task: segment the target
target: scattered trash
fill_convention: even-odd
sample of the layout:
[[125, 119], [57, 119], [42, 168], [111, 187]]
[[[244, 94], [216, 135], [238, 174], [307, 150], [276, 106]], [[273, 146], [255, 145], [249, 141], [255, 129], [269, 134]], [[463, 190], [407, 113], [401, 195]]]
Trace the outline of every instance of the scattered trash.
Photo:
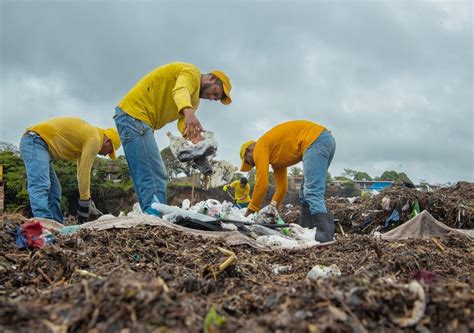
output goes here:
[[387, 228], [392, 224], [400, 221], [400, 214], [398, 210], [396, 209], [394, 209], [388, 218], [385, 219], [384, 228]]
[[204, 268], [204, 276], [208, 276], [208, 275], [212, 276], [216, 278], [225, 270], [229, 267], [234, 264], [237, 259], [237, 258], [234, 252], [220, 247], [216, 248], [223, 254], [227, 256], [226, 260], [225, 260], [221, 263], [217, 265], [208, 265], [208, 266]]
[[420, 269], [414, 274], [413, 274], [412, 278], [419, 281], [423, 281], [425, 283], [429, 284], [433, 282], [436, 276], [436, 274], [435, 273], [424, 269]]
[[390, 197], [386, 196], [382, 198], [382, 203], [381, 201], [382, 208], [383, 210], [388, 211], [391, 209], [390, 204]]
[[420, 215], [420, 206], [418, 200], [415, 200], [415, 202], [413, 206], [412, 210], [409, 216], [409, 218], [413, 218], [417, 216], [419, 213]]
[[271, 269], [272, 273], [276, 275], [280, 274], [289, 273], [287, 272], [291, 271], [292, 265], [281, 265], [275, 264], [271, 266]]
[[256, 238], [257, 243], [271, 247], [285, 249], [302, 249], [311, 247], [320, 243], [314, 240], [309, 241], [292, 239], [281, 234], [278, 235], [272, 235], [260, 236]]
[[414, 280], [407, 285], [402, 286], [407, 289], [411, 292], [416, 296], [416, 300], [414, 302], [412, 311], [410, 316], [400, 318], [396, 318], [392, 320], [394, 323], [403, 328], [413, 326], [417, 324], [420, 321], [424, 314], [426, 309], [426, 298], [425, 293], [423, 288], [418, 281]]
[[289, 228], [289, 235], [293, 238], [306, 241], [313, 241], [315, 240], [316, 228], [312, 228], [312, 229], [305, 228], [297, 224], [291, 224]]
[[187, 210], [190, 208], [191, 204], [190, 200], [188, 199], [184, 199], [182, 203], [182, 204], [181, 208]]
[[41, 248], [45, 245], [54, 243], [54, 235], [42, 226], [41, 222], [35, 219], [31, 219], [23, 224], [17, 227], [14, 233], [15, 237], [15, 243], [19, 249], [26, 249], [24, 248], [37, 249]]
[[68, 225], [70, 226], [65, 226], [61, 229], [59, 230], [60, 234], [65, 235], [76, 233], [77, 231], [81, 229], [82, 225]]
[[326, 279], [332, 277], [337, 277], [341, 276], [341, 272], [338, 266], [334, 264], [330, 265], [331, 266], [317, 265], [315, 266], [308, 272], [307, 277], [310, 280], [315, 281], [319, 279]]

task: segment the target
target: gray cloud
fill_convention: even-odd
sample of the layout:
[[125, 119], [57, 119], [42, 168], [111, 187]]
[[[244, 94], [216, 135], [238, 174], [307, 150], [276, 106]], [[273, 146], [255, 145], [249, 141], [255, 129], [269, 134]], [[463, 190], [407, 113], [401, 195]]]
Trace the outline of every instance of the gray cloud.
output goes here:
[[[300, 2], [261, 1], [257, 2], [202, 2], [196, 3], [88, 1], [1, 1], [1, 126], [0, 139], [17, 143], [24, 127], [47, 118], [64, 115], [76, 115], [101, 126], [113, 126], [112, 117], [115, 105], [137, 80], [157, 66], [172, 61], [186, 61], [196, 64], [204, 72], [217, 68], [227, 71], [233, 83], [233, 104], [228, 107], [202, 100], [198, 114], [205, 127], [215, 132], [220, 144], [219, 156], [238, 164], [238, 152], [241, 142], [259, 136], [276, 124], [290, 119], [309, 119], [326, 125], [336, 135], [337, 151], [331, 170], [336, 175], [346, 167], [365, 171], [374, 176], [389, 168], [405, 171], [415, 180], [424, 179], [435, 182], [463, 180], [474, 181], [473, 120], [473, 56], [472, 5], [470, 1], [448, 2], [376, 2], [372, 1]], [[176, 124], [172, 124], [155, 134], [160, 148], [167, 145], [166, 130], [175, 130]]]

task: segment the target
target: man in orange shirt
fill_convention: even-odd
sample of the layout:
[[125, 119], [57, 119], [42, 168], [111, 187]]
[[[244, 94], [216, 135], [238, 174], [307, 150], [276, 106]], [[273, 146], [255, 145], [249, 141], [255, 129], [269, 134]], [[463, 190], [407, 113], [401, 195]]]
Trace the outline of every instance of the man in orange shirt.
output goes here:
[[255, 165], [256, 169], [256, 181], [251, 202], [246, 212], [246, 216], [259, 210], [267, 190], [268, 186], [269, 166], [271, 165], [274, 172], [275, 182], [275, 193], [272, 199], [280, 206], [287, 191], [287, 168], [302, 161], [304, 177], [300, 190], [300, 198], [302, 209], [300, 220], [300, 225], [311, 228], [317, 227], [316, 240], [320, 242], [327, 242], [333, 240], [334, 230], [334, 220], [332, 214], [328, 213], [324, 201], [327, 171], [334, 155], [336, 146], [334, 137], [324, 126], [308, 121], [298, 120], [280, 124], [271, 129], [256, 141], [248, 141], [243, 144], [240, 151], [240, 155], [242, 162], [241, 171], [250, 171]]

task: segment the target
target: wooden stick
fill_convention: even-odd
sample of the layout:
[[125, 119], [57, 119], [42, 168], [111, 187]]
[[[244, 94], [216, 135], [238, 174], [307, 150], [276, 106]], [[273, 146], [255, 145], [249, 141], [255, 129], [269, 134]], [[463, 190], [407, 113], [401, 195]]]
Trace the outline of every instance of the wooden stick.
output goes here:
[[432, 237], [431, 239], [434, 244], [442, 251], [440, 252], [445, 252], [445, 248], [436, 238]]
[[192, 186], [191, 201], [191, 206], [194, 205], [194, 198], [195, 182], [195, 175], [193, 172], [192, 177]]
[[53, 281], [48, 277], [40, 267], [37, 268], [37, 269], [40, 274], [46, 279], [49, 284], [53, 285]]
[[345, 233], [343, 228], [342, 227], [340, 223], [337, 223], [339, 228], [340, 228], [340, 230], [343, 236], [346, 237], [346, 233]]

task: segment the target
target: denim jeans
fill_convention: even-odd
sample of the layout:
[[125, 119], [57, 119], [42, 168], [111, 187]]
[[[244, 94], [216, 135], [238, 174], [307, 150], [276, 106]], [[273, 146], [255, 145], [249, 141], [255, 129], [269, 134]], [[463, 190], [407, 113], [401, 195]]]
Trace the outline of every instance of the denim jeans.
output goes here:
[[167, 178], [167, 172], [160, 154], [160, 151], [154, 137], [153, 129], [145, 123], [129, 115], [116, 106], [114, 118], [123, 147], [130, 172], [133, 180], [135, 191], [137, 195], [139, 203], [143, 212], [148, 212], [151, 206], [153, 195], [156, 195], [160, 203], [167, 204], [166, 194]]
[[300, 201], [309, 205], [309, 207], [311, 214], [323, 213], [327, 213], [324, 198], [326, 186], [326, 178], [328, 169], [332, 161], [335, 152], [336, 146], [335, 140], [329, 131], [325, 130], [321, 134], [307, 149], [303, 155], [303, 181], [300, 188]]
[[36, 134], [27, 134], [22, 137], [20, 144], [20, 148], [21, 156], [24, 162], [27, 175], [27, 185], [31, 209], [34, 217], [47, 218], [63, 223], [64, 219], [61, 207], [61, 186], [52, 164], [52, 158], [49, 152], [48, 146], [40, 136]]

